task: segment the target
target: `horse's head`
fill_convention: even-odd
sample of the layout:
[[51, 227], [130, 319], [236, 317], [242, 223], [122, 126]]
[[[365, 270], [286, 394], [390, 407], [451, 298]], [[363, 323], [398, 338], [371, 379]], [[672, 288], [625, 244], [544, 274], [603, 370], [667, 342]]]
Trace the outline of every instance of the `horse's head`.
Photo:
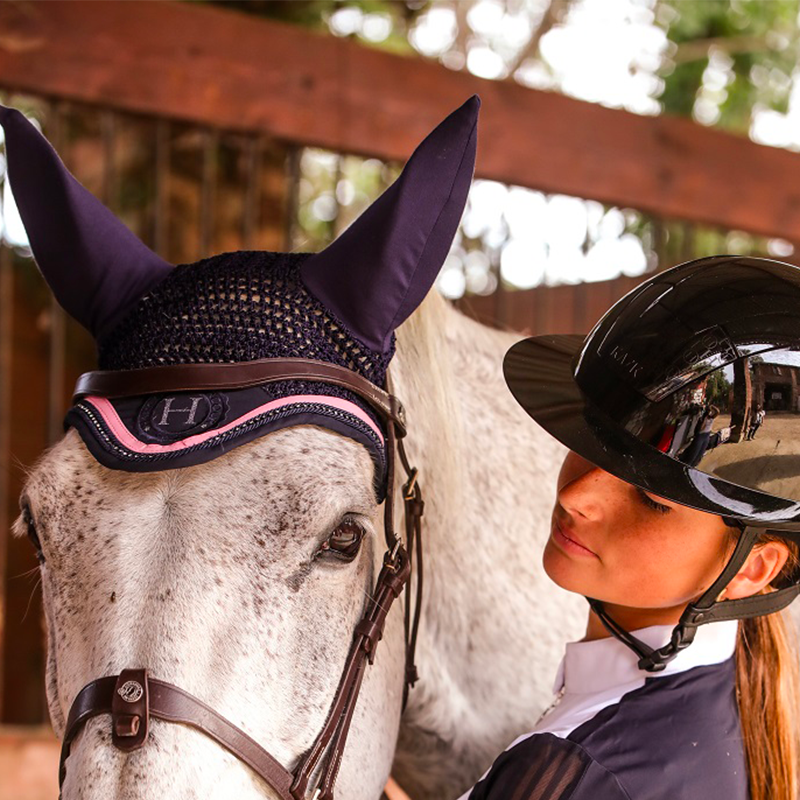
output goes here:
[[[288, 787], [273, 789], [229, 750], [258, 759], [242, 731], [271, 753], [279, 783], [305, 763], [310, 794], [348, 720], [333, 700], [359, 690], [362, 662], [352, 660], [355, 629], [363, 642], [377, 635], [361, 617], [389, 605], [393, 578], [389, 571], [380, 602], [369, 604], [387, 549], [381, 503], [391, 486], [393, 408], [381, 391], [394, 349], [394, 331], [424, 299], [445, 257], [464, 206], [474, 163], [477, 102], [474, 98], [446, 119], [418, 148], [399, 179], [330, 248], [313, 255], [237, 252], [174, 268], [148, 249], [68, 173], [46, 141], [18, 112], [1, 108], [12, 186], [39, 265], [63, 307], [96, 336], [102, 373], [94, 373], [67, 416], [68, 434], [42, 458], [26, 482], [17, 532], [29, 535], [40, 556], [48, 635], [48, 699], [54, 728], [63, 736], [70, 710], [81, 688], [102, 677], [140, 669], [189, 693], [237, 727], [223, 731], [227, 749], [194, 728], [225, 727], [198, 703], [175, 713], [177, 693], [135, 675], [125, 683], [95, 684], [77, 710], [113, 708], [76, 727], [63, 788], [67, 798], [222, 797], [288, 797]], [[390, 617], [375, 667], [366, 671], [336, 789], [349, 800], [371, 800], [378, 795], [391, 763], [401, 707], [405, 659], [400, 613]], [[149, 689], [150, 725], [145, 746], [130, 752], [123, 745], [143, 736], [141, 687]], [[297, 373], [288, 357], [318, 363], [311, 373]], [[325, 729], [331, 731], [317, 760], [313, 746]], [[280, 364], [279, 381], [262, 372]]]

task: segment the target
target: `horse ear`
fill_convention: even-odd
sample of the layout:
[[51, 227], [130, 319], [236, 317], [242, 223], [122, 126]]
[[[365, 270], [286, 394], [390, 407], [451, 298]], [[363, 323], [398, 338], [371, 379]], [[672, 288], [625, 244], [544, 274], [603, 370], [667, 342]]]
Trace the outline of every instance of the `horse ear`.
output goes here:
[[480, 99], [474, 96], [432, 131], [411, 156], [399, 178], [335, 241], [324, 250], [303, 262], [301, 273], [306, 287], [366, 345], [379, 352], [387, 352], [391, 345], [391, 334], [420, 304], [432, 285], [448, 253], [464, 209], [474, 169]]
[[172, 266], [147, 247], [109, 210], [71, 175], [45, 137], [18, 110], [0, 106], [0, 124], [4, 128], [8, 173], [15, 199], [37, 263], [60, 305], [98, 339], [109, 332], [125, 311], [168, 274]]

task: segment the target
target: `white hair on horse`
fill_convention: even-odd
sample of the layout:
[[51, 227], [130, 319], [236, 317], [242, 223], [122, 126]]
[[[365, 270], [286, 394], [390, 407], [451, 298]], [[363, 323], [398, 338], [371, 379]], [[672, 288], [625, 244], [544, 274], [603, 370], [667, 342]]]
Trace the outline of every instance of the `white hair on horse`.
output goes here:
[[413, 425], [410, 446], [424, 476], [426, 493], [426, 594], [418, 660], [423, 679], [413, 691], [401, 727], [395, 773], [414, 798], [456, 797], [481, 775], [499, 751], [534, 723], [552, 695], [552, 680], [566, 640], [580, 635], [586, 618], [584, 602], [552, 585], [541, 568], [541, 552], [549, 533], [556, 478], [565, 449], [530, 420], [510, 396], [502, 376], [502, 355], [519, 336], [490, 329], [456, 312], [438, 296], [432, 296], [398, 334], [398, 355], [393, 368], [397, 391], [405, 395]]

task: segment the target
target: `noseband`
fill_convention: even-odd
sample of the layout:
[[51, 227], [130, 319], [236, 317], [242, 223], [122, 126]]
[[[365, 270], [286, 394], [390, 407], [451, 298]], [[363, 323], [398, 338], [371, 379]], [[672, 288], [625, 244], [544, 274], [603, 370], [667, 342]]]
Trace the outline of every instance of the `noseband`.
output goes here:
[[[372, 664], [390, 606], [408, 583], [412, 568], [412, 552], [417, 552], [416, 596], [413, 620], [409, 601], [405, 609], [406, 671], [402, 706], [417, 677], [414, 658], [422, 595], [422, 563], [421, 518], [424, 506], [415, 468], [410, 466], [401, 441], [406, 434], [404, 409], [398, 399], [351, 370], [324, 362], [294, 358], [277, 358], [233, 364], [190, 364], [130, 370], [86, 373], [79, 378], [74, 396], [95, 395], [113, 398], [155, 393], [242, 388], [280, 381], [309, 380], [330, 383], [350, 390], [368, 402], [386, 423], [387, 490], [384, 508], [384, 529], [387, 548], [384, 562], [364, 615], [356, 627], [340, 681], [321, 733], [291, 772], [242, 730], [185, 690], [149, 676], [145, 669], [125, 669], [118, 675], [99, 678], [86, 685], [77, 695], [69, 712], [61, 752], [59, 785], [63, 787], [71, 744], [88, 720], [105, 713], [111, 716], [113, 745], [127, 753], [146, 744], [150, 718], [185, 724], [206, 734], [254, 770], [283, 800], [307, 800], [310, 780], [318, 774], [312, 800], [333, 800], [336, 780], [366, 665]], [[408, 477], [403, 489], [406, 536], [405, 543], [394, 531], [394, 483], [396, 455]]]

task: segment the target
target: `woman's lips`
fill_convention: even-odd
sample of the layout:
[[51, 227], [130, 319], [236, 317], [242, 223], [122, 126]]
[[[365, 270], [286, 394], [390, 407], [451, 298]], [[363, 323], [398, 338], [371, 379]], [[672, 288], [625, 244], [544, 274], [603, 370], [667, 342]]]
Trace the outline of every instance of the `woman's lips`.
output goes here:
[[571, 529], [564, 529], [556, 519], [553, 523], [552, 537], [554, 541], [561, 549], [570, 554], [586, 556], [594, 558], [598, 558], [597, 554], [582, 544]]

